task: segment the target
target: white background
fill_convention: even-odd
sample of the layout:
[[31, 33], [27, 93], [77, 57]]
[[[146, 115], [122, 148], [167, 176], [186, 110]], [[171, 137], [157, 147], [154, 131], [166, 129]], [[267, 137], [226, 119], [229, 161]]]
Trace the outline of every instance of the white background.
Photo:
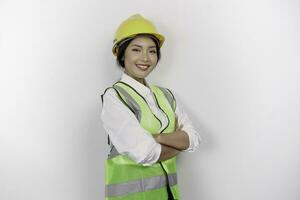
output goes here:
[[300, 37], [300, 2], [295, 0], [258, 0], [246, 1], [232, 0], [170, 1], [113, 0], [109, 1], [89, 0], [26, 0], [1, 0], [0, 5], [0, 120], [0, 200], [95, 200], [104, 199], [103, 162], [106, 156], [106, 135], [100, 123], [101, 95], [104, 89], [118, 79], [120, 74], [111, 51], [113, 35], [120, 22], [135, 13], [140, 13], [154, 22], [159, 30], [167, 37], [162, 50], [162, 60], [147, 81], [171, 88], [186, 109], [204, 141], [197, 153], [181, 153], [178, 164], [179, 181], [183, 200], [300, 200]]

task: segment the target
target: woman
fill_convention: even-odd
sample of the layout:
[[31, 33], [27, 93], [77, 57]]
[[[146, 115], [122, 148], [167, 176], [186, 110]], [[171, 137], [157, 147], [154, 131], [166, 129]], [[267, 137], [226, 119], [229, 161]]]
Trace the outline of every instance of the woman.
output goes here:
[[154, 25], [148, 20], [138, 14], [132, 16], [123, 22], [119, 27], [116, 32], [112, 53], [117, 57], [117, 62], [124, 70], [121, 79], [111, 87], [107, 88], [102, 96], [103, 106], [101, 116], [104, 128], [109, 136], [110, 152], [106, 161], [105, 172], [106, 177], [105, 182], [106, 185], [105, 190], [106, 200], [115, 200], [119, 199], [128, 200], [156, 200], [179, 199], [179, 193], [177, 181], [176, 164], [176, 157], [180, 152], [187, 151], [191, 152], [195, 150], [199, 144], [200, 137], [193, 127], [186, 113], [177, 105], [174, 97], [169, 89], [148, 84], [145, 79], [157, 64], [160, 58], [160, 48], [164, 41], [164, 36], [158, 33]]

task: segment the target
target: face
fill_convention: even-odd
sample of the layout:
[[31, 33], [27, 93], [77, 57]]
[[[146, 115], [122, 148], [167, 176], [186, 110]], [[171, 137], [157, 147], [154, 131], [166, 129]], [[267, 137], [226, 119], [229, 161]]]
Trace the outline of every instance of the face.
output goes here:
[[138, 36], [130, 42], [130, 43], [126, 49], [124, 55], [125, 73], [127, 74], [136, 80], [144, 84], [144, 79], [155, 67], [157, 63], [158, 58], [157, 55], [156, 46], [153, 40], [150, 38], [146, 36]]

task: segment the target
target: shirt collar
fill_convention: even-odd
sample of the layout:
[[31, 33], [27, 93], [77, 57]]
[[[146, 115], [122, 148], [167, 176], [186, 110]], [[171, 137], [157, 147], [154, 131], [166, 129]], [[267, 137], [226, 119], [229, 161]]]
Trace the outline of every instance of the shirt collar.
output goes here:
[[145, 97], [149, 94], [151, 93], [151, 89], [150, 91], [149, 86], [146, 80], [145, 81], [146, 86], [137, 81], [133, 78], [128, 75], [124, 72], [123, 73], [121, 77], [121, 80], [119, 80], [131, 86], [132, 87], [140, 94], [144, 97]]

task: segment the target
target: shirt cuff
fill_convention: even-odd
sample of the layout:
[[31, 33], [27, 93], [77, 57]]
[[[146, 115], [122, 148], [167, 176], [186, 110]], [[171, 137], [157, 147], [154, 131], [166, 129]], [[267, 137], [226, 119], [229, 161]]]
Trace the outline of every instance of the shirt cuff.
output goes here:
[[188, 136], [189, 140], [189, 147], [186, 149], [181, 151], [186, 152], [193, 152], [198, 148], [200, 143], [201, 143], [201, 139], [199, 134], [192, 128], [191, 129], [187, 128], [184, 128], [183, 126], [182, 130], [186, 132]]
[[150, 166], [156, 163], [159, 159], [161, 152], [161, 145], [159, 143], [155, 143], [155, 145], [153, 145], [153, 147], [150, 151], [146, 158], [142, 161], [139, 163], [142, 164], [144, 166]]

